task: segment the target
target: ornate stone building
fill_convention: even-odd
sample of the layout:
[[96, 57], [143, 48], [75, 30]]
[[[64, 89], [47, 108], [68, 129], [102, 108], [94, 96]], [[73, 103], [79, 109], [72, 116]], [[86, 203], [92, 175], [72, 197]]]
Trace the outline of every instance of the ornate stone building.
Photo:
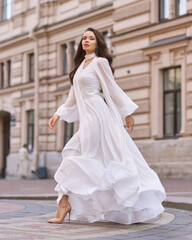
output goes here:
[[70, 85], [68, 74], [73, 66], [73, 57], [78, 43], [84, 30], [90, 26], [100, 30], [103, 34], [110, 50], [114, 56], [115, 77], [118, 85], [140, 106], [134, 114], [136, 124], [133, 133], [129, 133], [150, 165], [161, 177], [192, 177], [192, 64], [192, 0], [116, 0], [112, 1], [104, 0], [56, 0], [1, 0], [0, 23], [0, 113], [0, 168], [1, 176], [17, 176], [18, 154], [19, 149], [24, 143], [28, 143], [28, 149], [33, 159], [34, 167], [47, 166], [48, 176], [52, 177], [61, 161], [61, 152], [65, 144], [78, 128], [78, 122], [70, 124], [59, 121], [56, 132], [52, 132], [48, 127], [49, 119], [60, 105], [65, 102]]

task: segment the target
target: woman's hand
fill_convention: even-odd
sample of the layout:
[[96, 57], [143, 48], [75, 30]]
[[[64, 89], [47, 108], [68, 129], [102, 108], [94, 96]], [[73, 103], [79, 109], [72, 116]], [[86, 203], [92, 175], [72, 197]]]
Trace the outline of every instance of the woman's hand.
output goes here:
[[131, 133], [133, 130], [134, 124], [134, 120], [132, 116], [130, 115], [126, 117], [125, 120], [127, 128], [131, 127]]
[[59, 117], [56, 113], [49, 121], [49, 128], [54, 131], [56, 128], [55, 129], [55, 124], [56, 124], [60, 117], [60, 115]]

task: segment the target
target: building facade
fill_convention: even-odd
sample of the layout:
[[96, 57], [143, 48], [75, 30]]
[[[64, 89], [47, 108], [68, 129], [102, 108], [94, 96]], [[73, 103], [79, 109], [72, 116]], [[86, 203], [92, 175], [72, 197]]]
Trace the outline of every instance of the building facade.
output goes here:
[[1, 177], [12, 177], [17, 176], [18, 154], [19, 149], [24, 143], [28, 143], [28, 149], [33, 160], [33, 168], [36, 169], [40, 166], [47, 166], [48, 176], [52, 177], [61, 161], [61, 152], [65, 144], [78, 129], [78, 122], [71, 124], [62, 121], [58, 121], [57, 130], [53, 132], [48, 128], [48, 122], [58, 107], [65, 102], [70, 86], [68, 75], [73, 66], [73, 59], [77, 46], [85, 29], [89, 27], [94, 27], [102, 32], [108, 46], [114, 57], [115, 79], [119, 85], [139, 107], [134, 114], [135, 126], [133, 133], [128, 131], [149, 164], [161, 177], [176, 178], [187, 178], [192, 176], [192, 55], [192, 0], [116, 0], [112, 1], [104, 0], [60, 0], [56, 1], [46, 0], [1, 0], [0, 25], [1, 38], [0, 43], [0, 169]]

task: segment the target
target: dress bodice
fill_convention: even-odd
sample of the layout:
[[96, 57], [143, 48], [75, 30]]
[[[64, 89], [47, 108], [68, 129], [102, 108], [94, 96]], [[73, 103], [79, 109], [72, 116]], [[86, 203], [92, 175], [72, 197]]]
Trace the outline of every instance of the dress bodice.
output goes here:
[[84, 62], [81, 66], [80, 73], [78, 79], [80, 89], [83, 99], [85, 99], [98, 94], [101, 95], [102, 95], [101, 90], [101, 85], [97, 74], [96, 73], [92, 64], [92, 62], [90, 62], [84, 70], [83, 68]]
[[[73, 83], [70, 89], [68, 97], [65, 103], [61, 105], [55, 113], [62, 119], [69, 122], [73, 122], [79, 120], [81, 115], [83, 119], [86, 110], [86, 106], [84, 104], [85, 101], [81, 101], [87, 99], [86, 103], [93, 100], [93, 96], [104, 99], [106, 103], [116, 117], [121, 123], [121, 118], [125, 118], [127, 116], [132, 114], [138, 107], [118, 85], [115, 81], [109, 62], [106, 58], [99, 57], [95, 57], [83, 70], [83, 66], [85, 62], [85, 58], [82, 62], [75, 73], [73, 80]], [[98, 102], [97, 100], [94, 102]]]

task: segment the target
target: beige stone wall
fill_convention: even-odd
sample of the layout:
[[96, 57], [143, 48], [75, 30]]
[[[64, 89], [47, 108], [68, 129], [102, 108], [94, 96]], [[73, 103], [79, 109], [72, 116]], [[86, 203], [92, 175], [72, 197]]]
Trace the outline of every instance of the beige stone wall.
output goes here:
[[[150, 128], [150, 88], [151, 84], [150, 69], [150, 58], [144, 55], [143, 51], [140, 49], [147, 47], [150, 43], [150, 39], [148, 35], [132, 38], [125, 38], [119, 42], [116, 38], [112, 38], [112, 43], [115, 49], [114, 54], [115, 58], [114, 60], [115, 74], [117, 82], [128, 95], [130, 97], [139, 105], [139, 109], [136, 112], [134, 116], [136, 124], [135, 129], [133, 134], [130, 135], [135, 138], [143, 138], [143, 139], [151, 137]], [[125, 32], [130, 31], [135, 28], [138, 28], [149, 24], [150, 18], [150, 1], [114, 1], [114, 14], [113, 12], [114, 20], [114, 27], [113, 29], [117, 35]]]
[[[46, 156], [47, 162], [51, 167], [50, 176], [54, 174], [52, 160], [60, 161], [57, 151], [62, 151], [64, 142], [64, 123], [59, 121], [56, 132], [52, 132], [48, 127], [48, 121], [57, 109], [67, 98], [69, 82], [68, 75], [62, 75], [62, 66], [61, 45], [66, 43], [70, 57], [70, 44], [73, 40], [77, 45], [83, 32], [89, 25], [101, 31], [108, 31], [112, 36], [110, 40], [110, 47], [113, 51], [114, 59], [115, 77], [118, 85], [140, 106], [134, 114], [135, 126], [133, 133], [128, 132], [135, 141], [151, 166], [162, 176], [183, 176], [190, 160], [187, 156], [183, 155], [184, 166], [181, 175], [177, 174], [183, 162], [178, 160], [182, 154], [178, 153], [175, 157], [174, 152], [181, 143], [183, 147], [183, 153], [189, 151], [192, 132], [192, 39], [191, 15], [187, 15], [176, 19], [172, 8], [174, 1], [170, 1], [170, 20], [158, 24], [158, 0], [90, 0], [65, 0], [55, 1], [39, 0], [39, 5], [34, 0], [13, 0], [13, 14], [11, 19], [0, 23], [0, 32], [1, 36], [0, 47], [0, 62], [11, 60], [11, 87], [0, 89], [0, 110], [7, 111], [16, 117], [15, 126], [11, 128], [11, 146], [8, 167], [12, 165], [12, 161], [16, 163], [19, 147], [27, 141], [27, 111], [37, 108], [35, 101], [37, 94], [37, 85], [33, 82], [29, 82], [29, 54], [38, 52], [39, 101], [38, 128], [36, 137], [38, 145], [37, 150]], [[178, 65], [182, 65], [182, 121], [181, 134], [184, 139], [174, 140], [155, 140], [163, 138], [162, 105], [162, 69]], [[150, 48], [151, 44], [184, 35], [187, 37], [182, 40]], [[192, 0], [187, 0], [187, 13], [192, 14]], [[177, 162], [174, 173], [168, 170], [175, 162]], [[166, 154], [166, 146], [170, 146], [171, 158]], [[78, 128], [78, 123], [75, 123], [75, 132]], [[72, 69], [69, 61], [68, 72]], [[63, 86], [67, 88], [62, 90]]]

